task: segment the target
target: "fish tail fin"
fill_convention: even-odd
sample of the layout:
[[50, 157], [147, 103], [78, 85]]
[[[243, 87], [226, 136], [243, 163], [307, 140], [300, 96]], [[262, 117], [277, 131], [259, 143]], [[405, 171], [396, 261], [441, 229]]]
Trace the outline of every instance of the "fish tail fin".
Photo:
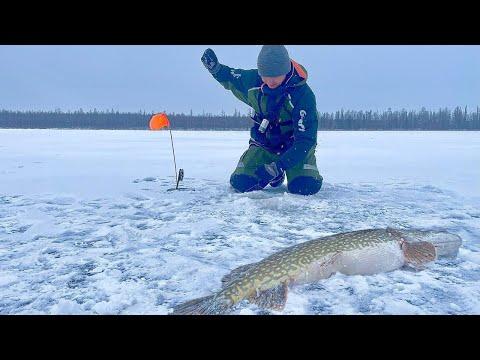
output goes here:
[[172, 315], [218, 315], [227, 314], [230, 307], [228, 304], [223, 301], [219, 301], [219, 299], [214, 295], [204, 297], [188, 301], [175, 307]]
[[212, 302], [214, 295], [208, 296], [188, 301], [175, 307], [172, 315], [203, 315], [207, 313], [208, 309]]

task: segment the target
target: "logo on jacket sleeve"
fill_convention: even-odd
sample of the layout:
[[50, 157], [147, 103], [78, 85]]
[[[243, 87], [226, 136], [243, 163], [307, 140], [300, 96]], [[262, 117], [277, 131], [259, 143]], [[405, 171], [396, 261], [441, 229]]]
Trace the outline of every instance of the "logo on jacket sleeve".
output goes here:
[[306, 111], [302, 109], [299, 113], [300, 114], [300, 118], [298, 122], [299, 131], [304, 132], [305, 130], [305, 125], [303, 124], [304, 118], [306, 115]]
[[235, 78], [237, 79], [241, 77], [241, 74], [235, 73], [235, 71], [233, 68], [231, 71], [231, 75]]

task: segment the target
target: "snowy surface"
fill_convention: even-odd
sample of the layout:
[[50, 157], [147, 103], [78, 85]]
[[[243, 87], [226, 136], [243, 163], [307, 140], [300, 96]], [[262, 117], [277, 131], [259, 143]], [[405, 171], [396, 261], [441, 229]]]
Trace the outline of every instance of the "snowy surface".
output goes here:
[[219, 289], [221, 277], [236, 267], [258, 261], [280, 249], [326, 235], [359, 229], [388, 227], [446, 230], [461, 236], [464, 242], [457, 259], [439, 261], [419, 273], [402, 270], [370, 276], [348, 276], [337, 274], [316, 284], [298, 286], [290, 289], [285, 310], [281, 312], [264, 312], [250, 304], [243, 304], [238, 314], [480, 314], [480, 132], [320, 132], [317, 153], [318, 165], [325, 184], [317, 195], [306, 197], [286, 193], [286, 186], [245, 194], [234, 193], [228, 185], [229, 177], [248, 142], [248, 132], [173, 132], [177, 167], [185, 169], [185, 179], [175, 191], [174, 168], [169, 131], [127, 131], [0, 130], [0, 314], [169, 314], [174, 306], [184, 301], [211, 294]]

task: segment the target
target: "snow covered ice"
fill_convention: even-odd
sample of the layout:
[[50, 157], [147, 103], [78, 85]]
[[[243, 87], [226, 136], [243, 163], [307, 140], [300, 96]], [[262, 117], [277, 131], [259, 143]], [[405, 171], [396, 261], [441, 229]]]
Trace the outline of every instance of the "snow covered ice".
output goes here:
[[248, 132], [201, 132], [173, 131], [177, 169], [185, 169], [185, 178], [177, 190], [169, 131], [0, 130], [0, 314], [169, 314], [174, 305], [218, 291], [221, 277], [238, 266], [258, 261], [280, 249], [326, 235], [358, 229], [391, 227], [446, 230], [460, 236], [464, 240], [457, 259], [441, 259], [421, 272], [400, 270], [371, 276], [348, 276], [337, 274], [318, 283], [290, 288], [285, 310], [266, 312], [246, 303], [236, 311], [241, 314], [480, 314], [480, 132], [318, 132], [317, 160], [325, 184], [318, 194], [306, 197], [289, 194], [285, 186], [244, 194], [235, 193], [229, 186], [229, 178], [248, 143]]

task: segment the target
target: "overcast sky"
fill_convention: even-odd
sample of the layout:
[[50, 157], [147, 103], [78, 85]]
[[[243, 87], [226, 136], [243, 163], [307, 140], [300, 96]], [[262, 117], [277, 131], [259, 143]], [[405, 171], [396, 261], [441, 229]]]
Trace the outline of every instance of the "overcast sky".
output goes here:
[[[221, 63], [237, 68], [255, 69], [260, 45], [35, 45], [0, 45], [0, 109], [19, 110], [90, 110], [95, 108], [100, 111], [112, 109], [124, 112], [180, 112], [197, 114], [204, 112], [219, 114], [222, 110], [229, 114], [236, 109], [244, 113], [249, 109], [214, 80], [201, 63], [200, 58], [205, 48], [210, 47], [214, 49]], [[316, 94], [318, 111], [333, 112], [342, 108], [346, 110], [374, 110], [399, 109], [418, 110], [424, 107], [430, 110], [447, 107], [466, 106], [471, 110], [480, 105], [480, 45], [286, 45], [291, 58], [304, 65], [309, 73], [308, 82]]]

